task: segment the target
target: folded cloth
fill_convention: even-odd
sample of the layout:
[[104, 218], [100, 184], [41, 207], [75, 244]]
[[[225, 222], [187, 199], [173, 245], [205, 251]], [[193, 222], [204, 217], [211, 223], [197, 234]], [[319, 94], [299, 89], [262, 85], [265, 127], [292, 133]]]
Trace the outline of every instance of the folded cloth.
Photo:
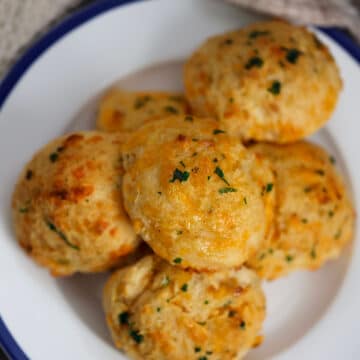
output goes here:
[[300, 24], [308, 24], [324, 26], [336, 26], [348, 29], [360, 43], [360, 17], [358, 9], [348, 0], [260, 0], [226, 0], [230, 2], [258, 12], [284, 18]]
[[38, 35], [43, 31], [55, 20], [62, 16], [68, 11], [81, 2], [81, 0], [0, 0], [0, 79], [11, 64], [18, 56], [23, 49]]

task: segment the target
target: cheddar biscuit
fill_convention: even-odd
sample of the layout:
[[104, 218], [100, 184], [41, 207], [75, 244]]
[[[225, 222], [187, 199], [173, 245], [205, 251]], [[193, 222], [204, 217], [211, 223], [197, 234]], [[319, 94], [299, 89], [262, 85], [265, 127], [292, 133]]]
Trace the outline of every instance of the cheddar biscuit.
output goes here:
[[328, 260], [337, 258], [344, 247], [351, 240], [353, 233], [355, 212], [345, 188], [341, 177], [333, 165], [334, 159], [327, 152], [317, 145], [306, 142], [301, 142], [288, 145], [282, 145], [259, 144], [252, 147], [250, 151], [267, 157], [272, 163], [277, 175], [275, 183], [277, 190], [276, 194], [275, 219], [273, 232], [266, 245], [248, 262], [249, 266], [255, 269], [262, 278], [275, 279], [298, 269], [317, 269]]
[[96, 125], [99, 130], [110, 132], [123, 131], [131, 131], [137, 128], [143, 124], [152, 121], [174, 114], [185, 114], [189, 111], [188, 106], [183, 95], [177, 93], [159, 92], [128, 92], [115, 88], [113, 88], [106, 93], [100, 102]]
[[138, 244], [138, 240], [124, 211], [122, 203], [121, 187], [123, 171], [121, 161], [120, 146], [124, 137], [117, 134], [108, 134], [97, 132], [78, 132], [55, 139], [36, 153], [30, 162], [25, 166], [14, 191], [12, 203], [14, 226], [19, 243], [38, 263], [46, 267], [55, 275], [70, 275], [75, 272], [95, 272], [105, 270], [117, 264], [122, 257], [132, 251]]
[[126, 352], [133, 359], [162, 360], [196, 360], [206, 358], [213, 359], [241, 359], [258, 340], [265, 314], [265, 298], [255, 273], [246, 268], [210, 273], [199, 273], [172, 266], [156, 256], [147, 256], [134, 265], [116, 271], [110, 278], [105, 286], [103, 301], [106, 318], [115, 345]]
[[217, 270], [241, 265], [261, 247], [272, 215], [275, 190], [273, 173], [263, 158], [252, 154], [235, 138], [227, 136], [225, 132], [218, 128], [218, 123], [211, 120], [192, 118], [189, 122], [187, 117], [172, 117], [158, 121], [156, 124], [148, 124], [131, 134], [125, 143], [123, 153], [126, 172], [123, 181], [124, 205], [134, 225], [135, 231], [148, 243], [155, 253], [172, 263], [184, 267], [189, 267], [201, 270]]
[[330, 117], [335, 107], [342, 84], [339, 72], [334, 60], [326, 46], [312, 33], [305, 28], [292, 25], [282, 21], [266, 21], [253, 24], [237, 31], [230, 32], [210, 38], [197, 49], [186, 63], [184, 77], [186, 96], [195, 115], [215, 117], [228, 132], [245, 140], [267, 141], [281, 143], [296, 141], [318, 130]]

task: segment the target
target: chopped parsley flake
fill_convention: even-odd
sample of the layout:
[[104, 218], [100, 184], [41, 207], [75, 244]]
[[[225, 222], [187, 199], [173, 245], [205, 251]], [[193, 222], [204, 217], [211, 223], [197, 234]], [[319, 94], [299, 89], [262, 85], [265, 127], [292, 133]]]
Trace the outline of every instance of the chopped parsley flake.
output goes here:
[[268, 251], [269, 254], [273, 254], [274, 250], [271, 248], [269, 248]]
[[198, 156], [196, 155], [199, 153], [195, 152], [192, 154], [192, 157]]
[[316, 251], [314, 248], [312, 249], [310, 254], [311, 258], [315, 259], [317, 255], [316, 256]]
[[225, 133], [225, 131], [219, 129], [215, 129], [213, 132], [214, 135]]
[[162, 195], [162, 192], [158, 191], [160, 192], [156, 192], [160, 195]]
[[31, 170], [27, 170], [26, 174], [25, 176], [26, 180], [31, 180], [33, 176], [33, 171]]
[[270, 34], [270, 32], [268, 31], [264, 31], [254, 30], [250, 32], [248, 37], [251, 39], [255, 39], [261, 36], [265, 36]]
[[247, 198], [245, 196], [243, 199], [244, 204], [247, 205]]
[[129, 334], [132, 339], [138, 344], [139, 344], [144, 341], [144, 336], [141, 334], [140, 334], [139, 330], [135, 330], [133, 329], [129, 331]]
[[221, 194], [229, 193], [233, 192], [237, 192], [237, 189], [230, 187], [223, 187], [225, 188], [221, 188], [217, 191]]
[[180, 96], [172, 95], [174, 96], [169, 96], [169, 100], [177, 102], [183, 102], [183, 98], [184, 97]]
[[181, 290], [184, 292], [187, 292], [188, 288], [188, 284], [184, 283], [186, 284], [184, 284], [181, 286]]
[[278, 80], [274, 80], [271, 85], [267, 90], [271, 93], [275, 95], [276, 95], [280, 94], [281, 88], [281, 84]]
[[142, 96], [144, 97], [140, 97], [136, 99], [134, 103], [134, 107], [135, 109], [139, 109], [146, 105], [149, 100], [150, 102], [151, 98], [150, 96]]
[[228, 317], [231, 318], [235, 316], [236, 315], [236, 311], [232, 310], [230, 310], [228, 314]]
[[178, 257], [174, 259], [173, 262], [177, 264], [180, 264], [182, 262], [182, 258]]
[[208, 305], [209, 303], [208, 299], [207, 301], [206, 299], [204, 302], [205, 305]]
[[250, 58], [246, 64], [245, 63], [245, 68], [248, 70], [254, 67], [258, 67], [258, 68], [262, 67], [262, 66], [264, 62], [263, 61], [260, 57], [256, 56], [251, 58]]
[[324, 176], [325, 174], [324, 170], [322, 169], [319, 169], [315, 170], [315, 173], [321, 176]]
[[331, 164], [335, 164], [336, 162], [336, 160], [334, 156], [330, 156], [329, 159], [329, 160]]
[[305, 218], [304, 217], [301, 221], [303, 222], [301, 223], [307, 224], [308, 222], [309, 221]]
[[297, 61], [300, 55], [304, 54], [299, 50], [295, 48], [290, 48], [292, 49], [287, 49], [286, 58], [289, 63], [295, 64]]
[[234, 98], [232, 97], [230, 97], [229, 100], [230, 103], [234, 103]]
[[216, 159], [215, 157], [212, 161], [215, 163], [219, 162], [218, 161], [217, 157]]
[[217, 166], [214, 171], [215, 174], [225, 183], [230, 186], [230, 183], [225, 179], [224, 174], [221, 168]]
[[194, 349], [194, 350], [196, 353], [201, 352], [201, 347], [196, 346]]
[[57, 152], [53, 152], [55, 153], [51, 153], [49, 156], [49, 158], [51, 162], [55, 162], [57, 161], [59, 156]]
[[287, 262], [289, 262], [293, 261], [294, 257], [291, 255], [287, 255], [285, 259], [286, 259]]
[[177, 114], [178, 112], [178, 110], [174, 107], [169, 105], [169, 106], [164, 107], [164, 109], [165, 111], [173, 114]]
[[178, 162], [185, 168], [186, 166], [184, 162], [182, 161]]
[[334, 211], [330, 210], [328, 213], [329, 218], [330, 217], [333, 217], [334, 215]]
[[19, 212], [22, 213], [26, 213], [30, 210], [29, 209], [28, 207], [23, 207], [19, 209]]
[[128, 325], [129, 323], [129, 319], [130, 313], [125, 311], [125, 312], [120, 313], [118, 316], [119, 323], [122, 325]]
[[174, 171], [172, 179], [171, 179], [168, 181], [172, 183], [175, 182], [176, 180], [180, 180], [178, 181], [181, 182], [187, 181], [190, 175], [190, 173], [186, 171], [182, 172], [182, 171], [176, 168]]
[[193, 122], [193, 117], [189, 115], [188, 115], [186, 116], [185, 116], [184, 120], [186, 121]]
[[273, 183], [268, 183], [265, 188], [265, 191], [268, 193], [272, 191], [273, 187]]
[[179, 235], [183, 234], [183, 231], [182, 230], [178, 230], [176, 231], [177, 235]]
[[211, 351], [206, 351], [207, 356], [208, 355], [212, 355], [214, 353]]
[[205, 356], [202, 356], [197, 359], [199, 360], [207, 360], [209, 359]]
[[245, 321], [241, 321], [240, 326], [241, 329], [245, 330], [246, 328], [246, 322]]
[[161, 311], [161, 308], [159, 307], [157, 307], [156, 311], [159, 312]]
[[50, 220], [46, 219], [45, 218], [45, 222], [49, 229], [57, 234], [65, 243], [67, 245], [72, 248], [76, 250], [80, 250], [78, 246], [73, 244], [67, 239], [66, 235], [55, 226]]
[[304, 188], [304, 192], [306, 193], [310, 193], [308, 192], [312, 191], [312, 189], [309, 185], [308, 187]]

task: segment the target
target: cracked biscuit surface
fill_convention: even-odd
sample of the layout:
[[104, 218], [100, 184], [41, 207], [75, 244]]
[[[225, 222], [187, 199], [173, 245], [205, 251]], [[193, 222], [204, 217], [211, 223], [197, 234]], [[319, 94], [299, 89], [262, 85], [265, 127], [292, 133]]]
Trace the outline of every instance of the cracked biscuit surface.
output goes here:
[[204, 359], [238, 360], [242, 358], [250, 348], [259, 342], [259, 335], [265, 315], [265, 297], [260, 287], [258, 278], [254, 272], [244, 267], [238, 270], [230, 270], [211, 273], [199, 273], [173, 266], [156, 256], [156, 255], [145, 257], [133, 265], [119, 270], [112, 274], [105, 287], [103, 301], [106, 318], [115, 345], [126, 352], [133, 359], [163, 360]]

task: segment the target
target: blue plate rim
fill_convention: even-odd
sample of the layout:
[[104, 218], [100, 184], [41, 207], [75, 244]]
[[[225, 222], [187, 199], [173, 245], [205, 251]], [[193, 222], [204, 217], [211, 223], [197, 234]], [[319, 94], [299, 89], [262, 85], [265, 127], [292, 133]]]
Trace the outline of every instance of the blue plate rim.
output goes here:
[[[113, 8], [144, 0], [100, 0], [76, 12], [64, 20], [45, 34], [29, 48], [11, 68], [0, 84], [0, 111], [8, 97], [18, 82], [36, 60], [49, 48], [69, 32], [97, 16]], [[318, 29], [325, 33], [339, 44], [343, 48], [360, 64], [360, 46], [349, 36], [341, 30], [335, 27], [318, 27]], [[14, 360], [30, 360], [23, 351], [9, 331], [0, 314], [0, 344], [2, 348], [9, 357]]]

